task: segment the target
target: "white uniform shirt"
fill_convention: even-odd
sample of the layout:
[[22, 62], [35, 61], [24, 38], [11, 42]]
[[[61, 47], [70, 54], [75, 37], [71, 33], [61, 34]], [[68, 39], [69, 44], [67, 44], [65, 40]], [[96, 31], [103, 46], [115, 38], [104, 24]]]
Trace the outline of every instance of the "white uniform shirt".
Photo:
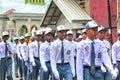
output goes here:
[[78, 42], [77, 47], [77, 53], [76, 66], [76, 71], [77, 75], [81, 75], [76, 77], [78, 78], [76, 79], [81, 80], [83, 80], [83, 75], [82, 77], [83, 73], [84, 72], [79, 72], [83, 70], [83, 66], [78, 66], [80, 65], [84, 65], [80, 62], [82, 62], [82, 59], [79, 58], [81, 58], [80, 54], [81, 56], [80, 51], [80, 49], [81, 45], [84, 41], [85, 40], [80, 40], [82, 41]]
[[17, 53], [19, 58], [22, 59], [23, 59], [23, 55], [24, 56], [22, 52], [21, 53], [22, 45], [24, 44], [18, 44], [17, 49]]
[[117, 64], [117, 61], [120, 61], [120, 41], [119, 40], [115, 42], [112, 47], [112, 56], [113, 64]]
[[[79, 46], [77, 53], [77, 71], [78, 79], [76, 80], [83, 80], [83, 65], [87, 66], [91, 66], [91, 44], [93, 41], [91, 41], [91, 40], [87, 38], [87, 39], [82, 42]], [[106, 65], [109, 70], [113, 70], [111, 62], [106, 49], [105, 46], [102, 41], [98, 40], [94, 40], [94, 45], [95, 55], [96, 56], [95, 59], [95, 65], [97, 66], [101, 66], [103, 62], [105, 65]], [[100, 54], [101, 56], [102, 57], [99, 56]], [[79, 76], [80, 75], [82, 76]]]
[[75, 58], [77, 55], [77, 42], [73, 41], [71, 41], [73, 51], [74, 55]]
[[[51, 64], [52, 70], [55, 75], [58, 73], [56, 66], [56, 63], [61, 63], [61, 53], [62, 41], [58, 39], [54, 41], [51, 46], [50, 53]], [[70, 65], [72, 70], [72, 73], [75, 74], [74, 61], [74, 56], [71, 43], [67, 40], [64, 39], [63, 41], [64, 49], [64, 63], [68, 63], [68, 61]]]
[[40, 54], [41, 54], [40, 49], [40, 48], [42, 44], [41, 40], [40, 42], [39, 40], [39, 54], [38, 51], [38, 41], [36, 41], [32, 42], [29, 46], [30, 46], [30, 58], [32, 62], [35, 61], [34, 58], [35, 57], [39, 58]]
[[[12, 56], [9, 54], [14, 54], [14, 46], [11, 42], [7, 41], [7, 47], [8, 49], [7, 56], [10, 57]], [[3, 41], [1, 42], [0, 43], [0, 59], [3, 58], [5, 58], [5, 42]]]
[[106, 48], [109, 49], [110, 49], [110, 42], [106, 40], [103, 40], [103, 42]]
[[110, 42], [106, 40], [103, 40], [103, 42], [107, 50], [107, 51], [109, 54], [110, 56]]
[[28, 46], [26, 42], [24, 42], [21, 49], [21, 54], [22, 52], [24, 61], [28, 61], [28, 56], [30, 60], [31, 63], [30, 54], [30, 48], [29, 47], [30, 43], [29, 42]]
[[40, 50], [40, 54], [41, 52], [40, 57], [40, 59], [42, 68], [46, 67], [45, 62], [50, 61], [50, 46], [52, 44], [46, 41], [41, 45]]
[[14, 53], [17, 54], [18, 54], [17, 51], [18, 44], [14, 44], [16, 43], [12, 44], [14, 45]]

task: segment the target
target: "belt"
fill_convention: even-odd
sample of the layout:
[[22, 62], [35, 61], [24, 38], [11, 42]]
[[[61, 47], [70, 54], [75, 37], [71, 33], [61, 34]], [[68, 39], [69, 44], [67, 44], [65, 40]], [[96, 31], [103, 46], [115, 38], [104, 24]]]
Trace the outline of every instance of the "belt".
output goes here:
[[76, 59], [76, 56], [73, 57]]
[[116, 61], [119, 62], [120, 62], [120, 61]]
[[70, 63], [63, 63], [65, 64], [59, 63], [56, 64], [61, 66], [64, 65], [68, 65]]
[[46, 63], [50, 63], [50, 61], [46, 61]]
[[39, 57], [34, 57], [34, 59], [39, 59]]
[[[98, 67], [94, 67], [94, 69], [97, 70], [101, 69], [101, 67], [99, 65]], [[84, 68], [87, 68], [92, 69], [93, 67], [89, 66], [84, 66]]]
[[3, 59], [13, 59], [10, 57], [3, 57], [5, 58], [0, 58]]

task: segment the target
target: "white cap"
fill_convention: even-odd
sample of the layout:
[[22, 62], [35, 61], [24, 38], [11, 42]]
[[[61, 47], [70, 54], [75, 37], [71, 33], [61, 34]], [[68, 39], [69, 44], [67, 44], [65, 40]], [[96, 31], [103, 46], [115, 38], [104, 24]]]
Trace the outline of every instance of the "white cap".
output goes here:
[[62, 25], [60, 25], [57, 27], [57, 31], [68, 30]]
[[70, 30], [68, 31], [67, 32], [67, 36], [68, 34], [72, 34], [74, 33]]
[[93, 21], [89, 21], [85, 26], [86, 29], [93, 28], [95, 28], [99, 26], [94, 20]]
[[78, 38], [82, 38], [82, 34], [81, 36], [80, 34]]
[[42, 32], [40, 31], [36, 31], [36, 34], [34, 35], [42, 35]]
[[45, 35], [52, 32], [52, 30], [53, 29], [50, 28], [46, 29], [45, 34]]
[[118, 29], [117, 34], [120, 35], [120, 30], [119, 31]]
[[57, 33], [55, 33], [55, 36], [57, 36]]
[[98, 32], [103, 31], [101, 30], [105, 30], [105, 29], [102, 25], [101, 27], [98, 27]]
[[82, 32], [82, 34], [86, 32], [86, 29], [83, 29]]
[[21, 35], [20, 40], [25, 38], [22, 36]]
[[14, 40], [19, 40], [19, 38], [18, 37], [14, 37]]
[[31, 34], [27, 33], [26, 32], [25, 37], [30, 37], [30, 35]]
[[8, 35], [9, 37], [9, 33], [6, 31], [5, 30], [2, 34], [2, 36], [4, 36]]

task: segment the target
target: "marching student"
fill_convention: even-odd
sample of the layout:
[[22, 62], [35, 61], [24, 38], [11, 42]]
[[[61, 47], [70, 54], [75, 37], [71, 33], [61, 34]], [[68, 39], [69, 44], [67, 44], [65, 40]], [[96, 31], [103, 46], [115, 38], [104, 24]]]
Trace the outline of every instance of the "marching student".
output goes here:
[[19, 42], [19, 38], [18, 37], [14, 37], [14, 67], [15, 71], [14, 69], [16, 78], [20, 77], [18, 75], [18, 58], [17, 47]]
[[[35, 41], [30, 44], [30, 56], [33, 68], [33, 80], [38, 80], [39, 72], [39, 71], [41, 67], [40, 60], [41, 62], [39, 55], [40, 57], [41, 51], [40, 53], [40, 48], [42, 44], [41, 40], [42, 38], [42, 32], [38, 31], [36, 31], [35, 37]], [[40, 74], [40, 80], [41, 80], [42, 77], [40, 72]]]
[[51, 67], [50, 62], [50, 48], [52, 40], [52, 29], [48, 29], [47, 31], [46, 29], [44, 36], [45, 34], [45, 37], [46, 41], [41, 45], [40, 50], [40, 54], [41, 52], [40, 56], [41, 66], [43, 70], [42, 74], [43, 78], [42, 80], [49, 80], [51, 75], [52, 80], [54, 79], [52, 78], [53, 76]]
[[[73, 51], [74, 57], [74, 62], [75, 64], [74, 63], [75, 67], [75, 73], [76, 75], [76, 64], [77, 52], [77, 42], [73, 41], [73, 33], [70, 29], [68, 32], [67, 30], [67, 40], [71, 42]], [[74, 76], [73, 80], [77, 80], [77, 76], [75, 75], [75, 78]]]
[[22, 66], [24, 66], [23, 53], [21, 53], [21, 49], [24, 42], [24, 37], [22, 35], [20, 38], [20, 42], [17, 47], [18, 59], [19, 68], [20, 76], [20, 80], [23, 80], [24, 72], [24, 67]]
[[117, 75], [117, 79], [115, 80], [120, 80], [120, 31], [119, 29], [117, 32], [118, 38], [118, 40], [113, 44], [112, 49], [112, 57], [114, 68], [118, 68], [118, 72], [119, 74]]
[[[110, 41], [109, 43], [106, 39], [105, 41], [105, 32], [107, 31], [104, 27], [100, 26], [102, 27], [98, 27], [97, 39], [103, 42], [104, 45], [108, 53], [108, 57], [110, 54], [110, 50], [109, 52], [110, 48]], [[104, 75], [104, 80], [112, 80], [112, 76], [110, 72], [106, 67], [104, 64], [104, 62], [102, 67], [101, 65], [101, 68], [104, 73], [104, 74], [103, 77]], [[112, 59], [110, 58], [109, 56], [110, 60]]]
[[82, 34], [82, 41], [86, 39], [87, 35], [86, 34], [86, 29], [83, 29], [82, 32], [81, 36]]
[[24, 41], [25, 39], [25, 41], [22, 46], [21, 49], [21, 53], [24, 55], [22, 56], [24, 60], [24, 67], [23, 65], [24, 69], [24, 73], [23, 71], [24, 75], [24, 80], [28, 80], [28, 79], [32, 80], [32, 75], [31, 77], [32, 73], [32, 67], [30, 61], [31, 60], [29, 56], [30, 56], [30, 52], [29, 49], [30, 51], [29, 45], [30, 35], [31, 34], [27, 33], [25, 35]]
[[87, 37], [86, 40], [83, 41], [79, 47], [77, 51], [77, 64], [76, 62], [77, 66], [77, 80], [101, 80], [105, 79], [103, 77], [103, 73], [101, 69], [101, 66], [104, 62], [104, 64], [110, 72], [111, 73], [113, 78], [114, 78], [117, 76], [113, 73], [115, 73], [112, 66], [111, 61], [109, 57], [106, 49], [102, 41], [98, 40], [100, 41], [96, 40], [96, 36], [98, 27], [97, 23], [94, 21], [90, 21], [86, 24], [85, 28], [86, 28]]
[[12, 56], [14, 53], [14, 45], [10, 42], [8, 41], [9, 35], [10, 34], [6, 31], [5, 30], [2, 34], [2, 42], [0, 42], [0, 71], [1, 69], [0, 74], [0, 80], [6, 80], [6, 76], [7, 76], [7, 80], [13, 80], [12, 75]]
[[71, 43], [67, 40], [65, 38], [66, 29], [65, 28], [63, 25], [61, 25], [57, 27], [57, 33], [58, 39], [53, 42], [51, 46], [50, 53], [50, 58], [52, 70], [53, 74], [54, 72], [55, 79], [60, 80], [62, 80], [64, 78], [66, 80], [72, 80], [73, 77], [75, 77], [75, 73], [74, 62], [74, 56]]

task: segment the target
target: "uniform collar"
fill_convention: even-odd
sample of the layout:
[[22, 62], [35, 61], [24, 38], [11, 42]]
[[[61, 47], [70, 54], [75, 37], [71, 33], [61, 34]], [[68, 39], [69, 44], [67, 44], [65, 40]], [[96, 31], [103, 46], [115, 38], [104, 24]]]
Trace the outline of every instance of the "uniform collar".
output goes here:
[[[27, 45], [27, 43], [26, 42], [24, 42], [25, 45]], [[29, 43], [28, 44], [29, 44]]]
[[65, 39], [62, 41], [58, 38], [57, 40], [60, 42], [63, 42], [65, 41]]
[[74, 43], [73, 39], [72, 41], [69, 42]]
[[90, 43], [91, 44], [93, 42], [95, 42], [95, 38], [93, 41], [88, 38], [86, 38], [86, 41]]
[[117, 40], [118, 43], [120, 43], [120, 40]]
[[[37, 43], [39, 42], [35, 40], [34, 42]], [[42, 43], [40, 40], [39, 43]]]
[[[5, 44], [5, 42], [3, 41], [1, 42]], [[7, 41], [6, 41], [7, 43], [9, 42]]]
[[52, 42], [45, 41], [46, 44], [50, 44]]

